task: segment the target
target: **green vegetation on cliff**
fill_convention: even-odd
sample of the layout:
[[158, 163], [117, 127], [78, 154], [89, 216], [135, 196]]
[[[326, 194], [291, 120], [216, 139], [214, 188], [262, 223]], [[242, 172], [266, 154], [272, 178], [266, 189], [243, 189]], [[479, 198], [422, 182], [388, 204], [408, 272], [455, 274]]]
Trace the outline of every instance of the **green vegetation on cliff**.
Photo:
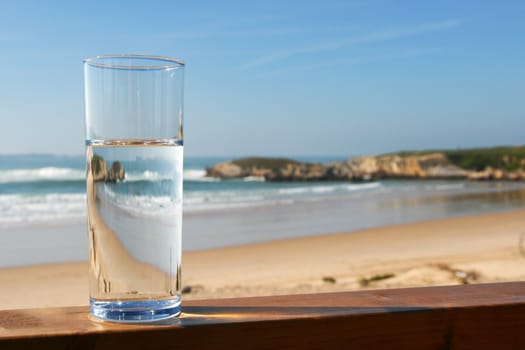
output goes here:
[[234, 164], [243, 167], [249, 167], [264, 168], [269, 169], [282, 167], [288, 164], [299, 164], [299, 162], [291, 159], [283, 158], [277, 158], [255, 157], [250, 157], [246, 158], [238, 159], [231, 162]]
[[448, 159], [454, 164], [464, 169], [480, 171], [489, 166], [493, 168], [513, 171], [524, 167], [525, 163], [525, 146], [520, 146], [518, 147], [504, 147], [484, 148], [460, 150], [453, 150], [444, 152]]
[[448, 160], [453, 164], [465, 170], [481, 171], [488, 167], [510, 171], [514, 171], [520, 169], [525, 169], [525, 146], [503, 146], [499, 147], [449, 150], [419, 151], [406, 151], [390, 154], [393, 155], [398, 155], [402, 157], [412, 156], [419, 155], [417, 156], [433, 153], [442, 153], [447, 156]]

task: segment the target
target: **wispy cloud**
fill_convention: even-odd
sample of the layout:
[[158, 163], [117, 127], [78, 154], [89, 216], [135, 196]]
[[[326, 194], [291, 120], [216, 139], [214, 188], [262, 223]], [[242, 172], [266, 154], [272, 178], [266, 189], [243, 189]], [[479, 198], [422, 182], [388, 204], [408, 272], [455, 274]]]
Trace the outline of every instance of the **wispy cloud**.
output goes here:
[[427, 23], [411, 27], [374, 32], [357, 37], [336, 41], [329, 43], [296, 48], [277, 52], [269, 55], [266, 55], [245, 64], [241, 68], [246, 69], [270, 64], [293, 56], [317, 53], [327, 51], [340, 49], [351, 45], [365, 43], [385, 41], [414, 36], [431, 32], [438, 32], [459, 26], [462, 22], [456, 19], [432, 23]]
[[183, 39], [220, 38], [248, 38], [269, 37], [285, 35], [299, 34], [305, 31], [297, 28], [287, 28], [285, 29], [281, 29], [239, 30], [209, 30], [189, 32], [183, 32], [174, 34], [173, 38]]
[[286, 67], [286, 69], [272, 70], [272, 73], [283, 71], [289, 72], [294, 71], [310, 71], [324, 67], [339, 66], [345, 66], [365, 64], [380, 62], [389, 61], [411, 57], [415, 57], [433, 54], [442, 51], [442, 48], [415, 48], [411, 49], [407, 49], [383, 54], [371, 55], [363, 55], [347, 58], [332, 60], [327, 60], [311, 64], [295, 65], [291, 67]]

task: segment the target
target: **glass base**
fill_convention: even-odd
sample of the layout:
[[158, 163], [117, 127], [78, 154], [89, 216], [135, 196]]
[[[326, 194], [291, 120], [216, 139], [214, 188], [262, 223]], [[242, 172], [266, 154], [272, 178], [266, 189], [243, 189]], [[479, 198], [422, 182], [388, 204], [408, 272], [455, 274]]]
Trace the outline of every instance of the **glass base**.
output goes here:
[[116, 301], [98, 301], [94, 299], [90, 299], [90, 311], [92, 315], [100, 319], [107, 321], [129, 323], [152, 322], [166, 319], [178, 316], [181, 311], [181, 299], [178, 297], [172, 299], [150, 300]]

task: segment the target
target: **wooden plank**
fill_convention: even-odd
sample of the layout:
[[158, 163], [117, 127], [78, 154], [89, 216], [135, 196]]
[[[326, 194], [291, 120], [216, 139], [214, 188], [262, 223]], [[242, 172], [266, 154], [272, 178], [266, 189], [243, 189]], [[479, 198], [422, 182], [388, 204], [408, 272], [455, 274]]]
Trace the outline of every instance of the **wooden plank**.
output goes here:
[[170, 321], [153, 324], [117, 324], [98, 321], [91, 318], [86, 307], [10, 310], [0, 311], [0, 349], [237, 349], [327, 349], [516, 349], [525, 348], [525, 282], [367, 291], [338, 293], [209, 300], [185, 302], [182, 317]]

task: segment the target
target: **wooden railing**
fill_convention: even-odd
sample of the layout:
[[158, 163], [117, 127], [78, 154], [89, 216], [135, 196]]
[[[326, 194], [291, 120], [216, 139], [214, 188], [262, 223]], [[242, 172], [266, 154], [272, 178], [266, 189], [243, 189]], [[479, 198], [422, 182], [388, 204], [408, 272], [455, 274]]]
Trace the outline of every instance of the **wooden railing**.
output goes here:
[[321, 294], [208, 300], [184, 302], [182, 317], [170, 321], [153, 324], [115, 324], [96, 321], [89, 317], [87, 307], [10, 310], [0, 311], [0, 349], [171, 349], [470, 349], [525, 349], [525, 282], [367, 291]]

